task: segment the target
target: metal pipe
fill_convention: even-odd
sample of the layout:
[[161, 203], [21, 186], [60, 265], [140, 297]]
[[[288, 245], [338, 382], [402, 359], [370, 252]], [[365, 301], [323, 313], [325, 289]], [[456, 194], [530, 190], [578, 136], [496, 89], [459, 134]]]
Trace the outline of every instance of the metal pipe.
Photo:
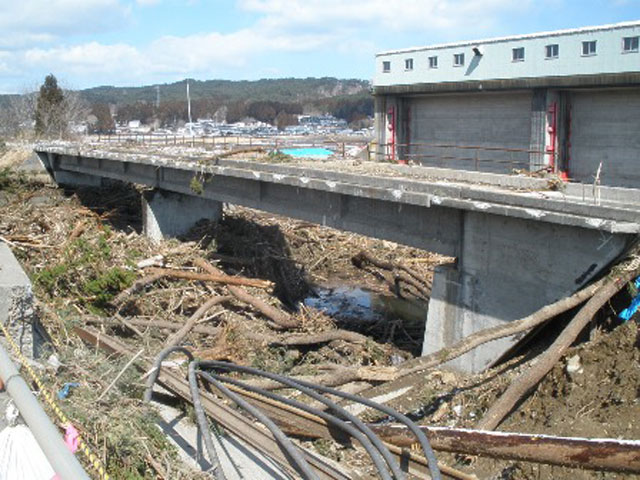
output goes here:
[[54, 425], [32, 393], [30, 388], [21, 376], [3, 346], [0, 343], [0, 375], [7, 391], [15, 403], [19, 411], [54, 470], [62, 480], [89, 480], [89, 477], [73, 453], [68, 449], [55, 425]]

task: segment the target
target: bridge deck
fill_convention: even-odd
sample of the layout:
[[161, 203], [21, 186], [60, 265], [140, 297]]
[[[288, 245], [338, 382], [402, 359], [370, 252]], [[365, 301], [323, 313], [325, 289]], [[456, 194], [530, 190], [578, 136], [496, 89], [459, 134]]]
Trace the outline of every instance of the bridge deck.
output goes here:
[[[56, 168], [170, 189], [182, 180], [187, 180], [187, 187], [193, 177], [202, 178], [204, 185], [215, 176], [249, 180], [363, 197], [425, 207], [438, 206], [521, 218], [606, 231], [612, 233], [640, 233], [640, 190], [579, 184], [556, 184], [547, 179], [517, 175], [505, 175], [374, 162], [356, 162], [352, 160], [324, 161], [296, 160], [284, 163], [269, 163], [261, 159], [218, 159], [210, 151], [182, 149], [178, 155], [173, 148], [136, 150], [119, 147], [106, 150], [80, 144], [52, 144], [36, 146], [36, 152], [55, 154], [59, 157]], [[191, 193], [180, 188], [181, 193]], [[234, 200], [221, 198], [224, 202]]]

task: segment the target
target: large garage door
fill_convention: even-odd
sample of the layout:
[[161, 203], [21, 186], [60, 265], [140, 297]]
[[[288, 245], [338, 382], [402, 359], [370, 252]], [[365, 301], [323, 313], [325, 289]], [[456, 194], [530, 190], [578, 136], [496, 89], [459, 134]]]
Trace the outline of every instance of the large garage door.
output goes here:
[[640, 89], [603, 92], [586, 91], [580, 92], [571, 92], [570, 97], [571, 107], [568, 168], [570, 176], [578, 181], [590, 183], [594, 181], [598, 166], [602, 162], [601, 184], [638, 188], [640, 184]]
[[453, 95], [435, 95], [407, 100], [409, 136], [410, 145], [408, 152], [411, 159], [426, 165], [496, 172], [509, 172], [515, 169], [529, 169], [529, 149], [531, 134], [531, 114], [532, 96], [531, 92], [511, 92], [509, 93], [468, 93]]

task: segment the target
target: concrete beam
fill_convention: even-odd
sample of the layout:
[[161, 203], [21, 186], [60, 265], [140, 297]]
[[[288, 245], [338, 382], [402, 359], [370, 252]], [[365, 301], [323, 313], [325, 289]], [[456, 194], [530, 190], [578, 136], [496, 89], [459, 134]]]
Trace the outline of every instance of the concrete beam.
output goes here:
[[625, 72], [623, 73], [602, 73], [587, 75], [578, 75], [554, 76], [534, 78], [523, 78], [459, 81], [436, 83], [424, 83], [386, 86], [373, 86], [373, 96], [388, 95], [422, 95], [430, 93], [515, 90], [535, 88], [572, 88], [636, 86], [640, 81], [640, 72]]
[[100, 188], [103, 184], [102, 177], [98, 176], [80, 173], [61, 170], [54, 170], [54, 179], [58, 185], [66, 187], [91, 187]]
[[194, 196], [158, 190], [153, 190], [143, 193], [143, 231], [152, 241], [157, 242], [167, 237], [174, 237], [186, 234], [200, 219], [219, 220], [222, 214], [222, 202]]

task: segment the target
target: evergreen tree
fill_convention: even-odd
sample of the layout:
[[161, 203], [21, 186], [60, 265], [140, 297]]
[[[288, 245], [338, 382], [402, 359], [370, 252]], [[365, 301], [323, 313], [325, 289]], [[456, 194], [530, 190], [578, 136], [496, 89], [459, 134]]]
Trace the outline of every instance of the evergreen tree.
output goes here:
[[64, 112], [64, 95], [62, 90], [58, 85], [56, 77], [51, 74], [46, 77], [44, 82], [39, 91], [37, 102], [35, 118], [35, 130], [37, 135], [42, 136], [55, 136], [62, 137], [66, 132], [67, 128], [67, 124]]

